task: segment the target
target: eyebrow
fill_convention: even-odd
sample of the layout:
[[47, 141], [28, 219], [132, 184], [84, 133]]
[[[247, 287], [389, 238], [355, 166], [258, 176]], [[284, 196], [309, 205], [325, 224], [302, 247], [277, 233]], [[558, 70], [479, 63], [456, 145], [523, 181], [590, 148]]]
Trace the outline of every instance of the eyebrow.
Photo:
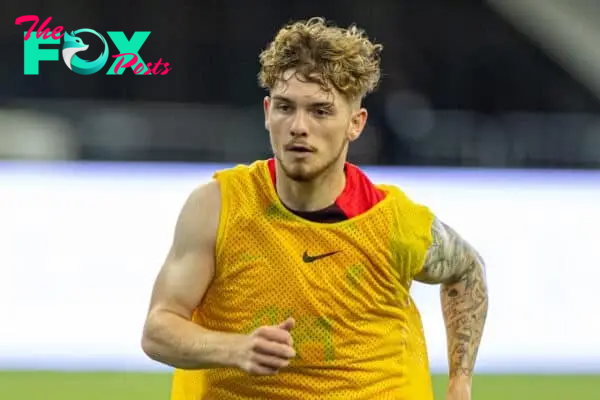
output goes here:
[[[333, 102], [323, 101], [318, 101], [310, 103], [310, 106], [315, 107], [333, 107], [334, 103]], [[277, 101], [289, 103], [295, 103], [292, 100], [284, 96], [279, 95], [275, 95], [271, 98], [275, 101]]]

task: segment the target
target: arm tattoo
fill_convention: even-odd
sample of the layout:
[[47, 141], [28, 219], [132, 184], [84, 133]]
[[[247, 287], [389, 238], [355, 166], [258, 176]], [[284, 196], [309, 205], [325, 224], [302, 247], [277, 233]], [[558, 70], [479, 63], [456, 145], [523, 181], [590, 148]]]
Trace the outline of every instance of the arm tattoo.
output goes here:
[[441, 283], [441, 300], [447, 335], [449, 371], [450, 378], [460, 376], [471, 377], [474, 367], [487, 315], [488, 305], [488, 295], [484, 262], [476, 251], [450, 227], [436, 219], [432, 228], [433, 241], [422, 271], [416, 276], [415, 280], [430, 284]]

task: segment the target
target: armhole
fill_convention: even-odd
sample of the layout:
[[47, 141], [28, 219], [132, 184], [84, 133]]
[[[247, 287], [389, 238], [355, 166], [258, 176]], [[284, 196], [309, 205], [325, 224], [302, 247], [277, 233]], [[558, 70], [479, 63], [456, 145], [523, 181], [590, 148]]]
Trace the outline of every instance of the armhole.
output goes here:
[[408, 207], [412, 209], [409, 213], [414, 217], [411, 218], [410, 228], [413, 233], [410, 239], [414, 244], [415, 254], [415, 258], [411, 257], [412, 260], [408, 269], [405, 273], [410, 275], [409, 281], [413, 280], [415, 276], [423, 270], [433, 239], [432, 231], [435, 215], [429, 207], [414, 201], [402, 190], [398, 187], [393, 185], [380, 185], [380, 187], [386, 189], [397, 197], [396, 207], [398, 207], [396, 211], [398, 217], [396, 223], [400, 224], [403, 217], [399, 217], [405, 213], [400, 210], [401, 207]]
[[219, 174], [215, 174], [215, 179], [218, 183], [220, 194], [220, 213], [218, 223], [217, 234], [215, 244], [215, 276], [218, 275], [218, 271], [217, 267], [221, 258], [222, 251], [227, 237], [227, 230], [229, 222], [230, 208], [230, 203], [229, 189], [225, 179]]
[[422, 271], [425, 266], [425, 263], [433, 242], [433, 233], [432, 235], [433, 224], [436, 218], [432, 211], [427, 207], [423, 205], [414, 205], [417, 209], [416, 212], [423, 215], [422, 220], [422, 225], [424, 228], [416, 239], [423, 242], [423, 248], [421, 258], [419, 261], [414, 263], [414, 267], [411, 273], [411, 278], [413, 278]]

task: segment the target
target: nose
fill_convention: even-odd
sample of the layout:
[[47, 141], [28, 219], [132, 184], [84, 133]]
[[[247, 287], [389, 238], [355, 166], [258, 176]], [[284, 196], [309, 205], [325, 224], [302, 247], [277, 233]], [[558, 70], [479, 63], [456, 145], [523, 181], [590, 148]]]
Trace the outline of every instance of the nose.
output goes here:
[[295, 137], [300, 136], [306, 136], [308, 132], [307, 121], [307, 117], [304, 112], [298, 110], [294, 115], [291, 127], [290, 128], [290, 132], [291, 136]]

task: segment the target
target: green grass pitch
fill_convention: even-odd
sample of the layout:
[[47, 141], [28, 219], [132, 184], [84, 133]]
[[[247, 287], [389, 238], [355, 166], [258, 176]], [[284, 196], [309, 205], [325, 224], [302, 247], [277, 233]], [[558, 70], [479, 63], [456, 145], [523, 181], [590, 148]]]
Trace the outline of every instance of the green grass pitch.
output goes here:
[[[109, 373], [93, 372], [89, 373], [35, 372], [7, 372], [0, 372], [0, 399], [13, 400], [169, 400], [171, 374], [153, 373]], [[539, 376], [525, 375], [476, 375], [473, 384], [473, 400], [600, 400], [600, 375], [543, 375]], [[443, 400], [447, 378], [443, 376], [434, 376], [436, 399]]]

